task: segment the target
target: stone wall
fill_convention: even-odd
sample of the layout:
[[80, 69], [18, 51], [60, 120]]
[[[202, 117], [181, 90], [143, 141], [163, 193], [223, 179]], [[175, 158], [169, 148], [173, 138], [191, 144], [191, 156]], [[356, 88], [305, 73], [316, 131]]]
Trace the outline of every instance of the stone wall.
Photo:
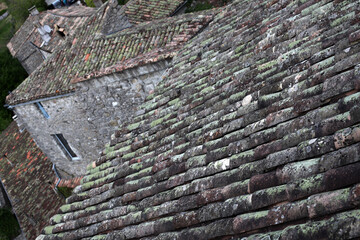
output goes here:
[[[131, 118], [134, 114], [138, 106], [161, 79], [170, 61], [162, 61], [157, 63], [152, 64], [127, 70], [123, 72], [110, 75], [77, 83], [77, 91], [73, 94], [66, 96], [41, 102], [45, 110], [49, 114], [50, 118], [46, 119], [38, 108], [35, 103], [16, 106], [14, 110], [17, 115], [19, 120], [30, 133], [39, 146], [48, 157], [56, 164], [57, 168], [70, 174], [76, 176], [84, 174], [87, 166], [90, 162], [96, 160], [104, 146], [110, 139], [111, 134], [125, 121]], [[52, 135], [62, 133], [72, 149], [81, 160], [72, 161], [62, 150]]]

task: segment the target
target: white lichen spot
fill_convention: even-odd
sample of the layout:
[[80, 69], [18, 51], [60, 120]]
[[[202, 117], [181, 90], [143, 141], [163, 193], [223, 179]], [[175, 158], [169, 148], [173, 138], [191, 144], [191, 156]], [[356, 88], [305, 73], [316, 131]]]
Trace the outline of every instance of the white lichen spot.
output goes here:
[[221, 169], [224, 170], [228, 169], [230, 166], [230, 159], [225, 159], [221, 161]]
[[288, 92], [289, 94], [294, 93], [298, 91], [298, 84], [297, 83], [295, 84], [291, 87], [289, 88]]
[[312, 149], [310, 148], [312, 147], [308, 146], [306, 148], [306, 152], [309, 153], [310, 153]]
[[302, 74], [297, 74], [295, 77], [295, 78], [296, 84], [302, 76]]
[[238, 207], [238, 204], [234, 204], [233, 207], [234, 212]]
[[242, 101], [242, 105], [245, 106], [251, 103], [252, 99], [252, 96], [251, 95], [247, 95]]
[[118, 106], [119, 103], [117, 102], [112, 102], [112, 106], [114, 107]]

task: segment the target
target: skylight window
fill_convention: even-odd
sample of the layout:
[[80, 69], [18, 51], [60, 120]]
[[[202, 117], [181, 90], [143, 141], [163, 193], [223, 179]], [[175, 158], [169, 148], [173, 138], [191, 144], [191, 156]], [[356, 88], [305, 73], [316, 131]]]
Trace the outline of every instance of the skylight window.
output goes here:
[[80, 159], [75, 153], [70, 146], [67, 141], [64, 137], [63, 134], [54, 134], [53, 136], [60, 147], [67, 156], [72, 160], [78, 160]]

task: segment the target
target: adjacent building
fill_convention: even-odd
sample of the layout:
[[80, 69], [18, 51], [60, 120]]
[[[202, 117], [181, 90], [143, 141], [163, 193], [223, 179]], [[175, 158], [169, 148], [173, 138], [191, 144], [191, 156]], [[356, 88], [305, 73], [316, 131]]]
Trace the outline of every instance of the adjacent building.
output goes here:
[[21, 128], [27, 129], [38, 145], [56, 166], [66, 174], [80, 176], [86, 173], [86, 165], [97, 159], [103, 147], [120, 124], [130, 121], [137, 111], [137, 107], [164, 77], [172, 59], [186, 42], [193, 37], [207, 25], [214, 15], [213, 11], [175, 16], [164, 19], [154, 20], [176, 14], [183, 5], [183, 1], [150, 1], [151, 5], [142, 1], [129, 1], [125, 6], [119, 6], [116, 1], [109, 1], [86, 18], [80, 18], [84, 21], [74, 32], [66, 36], [63, 43], [57, 46], [51, 51], [51, 55], [16, 89], [7, 98], [7, 103], [17, 116], [17, 122]]
[[31, 14], [20, 28], [14, 35], [7, 45], [8, 48], [13, 57], [17, 58], [29, 75], [46, 60], [54, 51], [56, 47], [63, 44], [66, 39], [74, 35], [79, 27], [83, 25], [87, 18], [95, 12], [95, 9], [81, 6], [74, 6], [66, 8], [50, 10], [39, 13], [36, 9], [32, 9]]

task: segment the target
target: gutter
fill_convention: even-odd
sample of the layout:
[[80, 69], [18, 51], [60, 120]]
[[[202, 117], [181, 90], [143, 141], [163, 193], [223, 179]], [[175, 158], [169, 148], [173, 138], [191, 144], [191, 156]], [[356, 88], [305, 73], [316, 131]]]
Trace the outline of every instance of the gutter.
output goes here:
[[55, 191], [59, 193], [60, 193], [61, 197], [62, 196], [65, 200], [66, 198], [61, 191], [58, 190], [58, 186], [61, 180], [61, 177], [58, 172], [56, 168], [56, 166], [53, 162], [52, 170], [56, 173], [55, 174], [58, 179], [58, 180], [54, 188]]
[[72, 93], [69, 93], [61, 95], [54, 96], [45, 98], [41, 98], [39, 99], [33, 100], [26, 102], [13, 105], [6, 104], [3, 106], [11, 110], [12, 109], [16, 107], [22, 106], [35, 103], [43, 101], [46, 101], [55, 99], [63, 97], [65, 97], [75, 94], [75, 92], [70, 92]]

